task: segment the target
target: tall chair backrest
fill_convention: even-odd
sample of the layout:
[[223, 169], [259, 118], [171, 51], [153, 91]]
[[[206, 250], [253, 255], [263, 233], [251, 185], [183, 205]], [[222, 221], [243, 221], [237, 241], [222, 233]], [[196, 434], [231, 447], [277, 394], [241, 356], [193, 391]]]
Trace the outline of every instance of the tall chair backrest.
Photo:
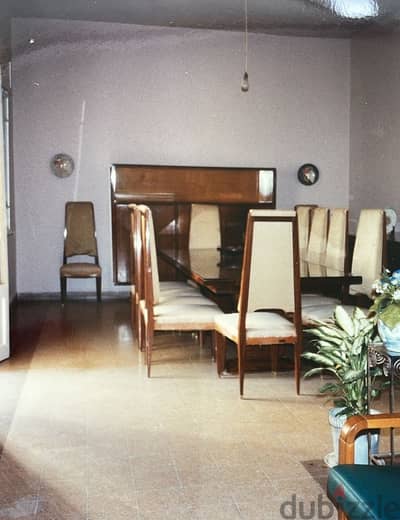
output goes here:
[[307, 253], [310, 230], [311, 218], [311, 212], [313, 208], [318, 207], [315, 205], [296, 205], [295, 209], [297, 216], [298, 229], [299, 241], [299, 251], [300, 259], [306, 259]]
[[360, 213], [357, 227], [351, 267], [352, 274], [362, 276], [362, 284], [349, 286], [349, 290], [350, 294], [364, 294], [370, 297], [374, 281], [380, 277], [384, 264], [386, 248], [386, 237], [385, 214], [383, 209], [363, 209]]
[[326, 208], [317, 207], [312, 210], [311, 226], [307, 254], [307, 261], [316, 264], [322, 264], [325, 258], [327, 236], [328, 224], [328, 209]]
[[[138, 210], [140, 213], [141, 230], [142, 236], [142, 248], [148, 247], [147, 253], [150, 259], [148, 259], [147, 264], [143, 269], [150, 268], [152, 275], [151, 287], [152, 299], [152, 304], [158, 304], [160, 300], [160, 291], [159, 274], [157, 260], [157, 254], [153, 219], [151, 210], [148, 206], [142, 205], [138, 205]], [[145, 260], [145, 255], [143, 250], [143, 263]], [[146, 273], [144, 273], [144, 280], [146, 276]]]
[[245, 313], [263, 309], [279, 309], [289, 313], [295, 313], [298, 323], [300, 318], [300, 285], [297, 220], [295, 211], [266, 210], [250, 210], [248, 215], [239, 302], [238, 307], [240, 314], [241, 328], [245, 326]]
[[143, 267], [142, 240], [141, 217], [141, 213], [136, 204], [130, 204], [129, 208], [131, 212], [130, 216], [131, 226], [131, 262], [133, 273], [133, 278], [135, 298], [135, 302], [138, 303], [142, 297], [143, 293]]
[[340, 271], [346, 271], [348, 235], [348, 210], [343, 208], [334, 208], [329, 210], [329, 225], [325, 257], [323, 263], [326, 267]]
[[[151, 210], [146, 206], [141, 205], [139, 210], [141, 219], [142, 233], [143, 259], [143, 267], [144, 297], [148, 326], [153, 327], [154, 315], [154, 304], [156, 303], [154, 282], [156, 278], [154, 274], [154, 268], [157, 263], [157, 258], [155, 254], [153, 222], [151, 215]], [[158, 273], [157, 275], [157, 287], [158, 285]]]
[[221, 246], [220, 218], [218, 206], [209, 204], [191, 204], [191, 211], [189, 235], [189, 249], [212, 248], [216, 249]]
[[67, 258], [78, 255], [86, 255], [94, 257], [97, 264], [98, 260], [98, 253], [95, 226], [94, 208], [92, 202], [86, 201], [80, 202], [67, 202], [65, 210], [64, 250], [64, 264]]

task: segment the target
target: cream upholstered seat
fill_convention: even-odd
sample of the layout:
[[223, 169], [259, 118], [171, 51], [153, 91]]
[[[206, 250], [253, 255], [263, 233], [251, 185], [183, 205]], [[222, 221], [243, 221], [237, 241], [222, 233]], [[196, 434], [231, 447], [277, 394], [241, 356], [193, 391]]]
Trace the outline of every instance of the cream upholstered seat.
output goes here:
[[322, 294], [308, 294], [306, 293], [301, 295], [302, 309], [303, 315], [305, 310], [306, 309], [312, 307], [330, 305], [337, 305], [341, 304], [341, 300], [339, 298], [329, 297]]
[[[297, 394], [300, 390], [301, 319], [300, 306], [300, 284], [296, 211], [262, 210], [250, 210], [248, 216], [238, 309], [238, 313], [216, 316], [215, 323], [217, 335], [217, 367], [220, 375], [224, 365], [226, 337], [237, 344], [239, 365], [240, 395], [243, 396], [244, 377], [246, 366], [246, 351], [248, 345], [276, 345], [280, 343], [294, 344], [295, 377]], [[279, 313], [270, 311], [279, 309]], [[286, 318], [290, 313], [291, 319]]]
[[186, 286], [181, 294], [177, 289], [172, 289], [172, 295], [160, 302], [161, 293], [157, 289], [157, 280], [153, 272], [153, 265], [157, 258], [153, 252], [152, 223], [150, 208], [141, 206], [140, 211], [143, 233], [143, 263], [144, 297], [139, 304], [140, 314], [143, 325], [146, 352], [147, 372], [149, 378], [151, 374], [152, 356], [154, 331], [163, 330], [214, 331], [214, 317], [222, 313], [216, 305], [198, 292], [194, 291], [191, 287]]
[[[332, 319], [336, 306], [339, 305], [344, 308], [349, 315], [353, 315], [352, 314], [356, 306], [348, 305], [344, 305], [339, 302], [337, 303], [322, 305], [318, 305], [307, 307], [302, 310], [302, 317], [303, 325], [307, 325], [312, 326], [315, 322], [320, 321], [327, 321]], [[367, 315], [368, 313], [368, 309], [364, 309], [360, 309]]]
[[192, 204], [191, 207], [190, 226], [189, 231], [189, 249], [217, 248], [221, 246], [220, 218], [219, 213], [219, 208], [217, 205], [207, 204]]
[[[94, 278], [96, 282], [97, 301], [101, 301], [101, 288], [102, 272], [99, 264], [97, 242], [95, 228], [95, 220], [93, 203], [88, 201], [82, 201], [80, 202], [67, 202], [65, 208], [64, 250], [63, 257], [63, 264], [60, 268], [61, 301], [65, 301], [67, 289], [67, 279], [74, 278]], [[68, 263], [69, 258], [78, 256], [87, 256], [93, 258], [93, 262], [72, 262]]]

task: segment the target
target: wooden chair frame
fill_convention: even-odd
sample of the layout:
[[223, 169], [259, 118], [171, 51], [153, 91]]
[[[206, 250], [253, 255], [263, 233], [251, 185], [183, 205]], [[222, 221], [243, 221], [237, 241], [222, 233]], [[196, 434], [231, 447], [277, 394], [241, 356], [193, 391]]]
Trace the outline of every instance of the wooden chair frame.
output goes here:
[[[392, 414], [384, 414], [360, 416], [353, 416], [348, 419], [342, 429], [339, 440], [339, 464], [354, 464], [355, 442], [356, 438], [360, 432], [368, 430], [395, 428], [400, 428], [400, 413], [396, 413]], [[328, 496], [335, 505], [338, 511], [338, 520], [348, 520], [347, 515], [340, 508], [340, 504], [328, 492]]]
[[[100, 268], [99, 262], [94, 211], [93, 203], [89, 201], [81, 201], [77, 202], [67, 202], [65, 208], [64, 244], [63, 259], [63, 266], [68, 265], [68, 259], [73, 256], [82, 255], [93, 257], [94, 261], [93, 266]], [[79, 205], [82, 206], [87, 206], [88, 210], [90, 211], [93, 229], [94, 246], [92, 250], [88, 251], [77, 250], [74, 252], [67, 253], [66, 245], [68, 240], [68, 213], [71, 207]], [[65, 302], [67, 291], [67, 278], [96, 278], [96, 291], [97, 301], [101, 301], [102, 278], [100, 269], [99, 273], [88, 275], [84, 273], [65, 276], [62, 273], [62, 268], [61, 266], [60, 274], [61, 301]]]
[[[165, 324], [157, 323], [157, 318], [154, 312], [155, 305], [153, 272], [151, 248], [152, 235], [150, 230], [151, 210], [145, 206], [139, 206], [142, 237], [142, 245], [143, 249], [142, 254], [143, 262], [142, 267], [144, 294], [144, 298], [140, 300], [138, 316], [141, 321], [139, 326], [142, 327], [141, 342], [145, 346], [146, 354], [147, 374], [150, 378], [151, 372], [153, 339], [155, 330], [175, 330], [200, 331], [200, 344], [202, 344], [202, 336], [201, 331], [214, 331], [214, 316], [210, 319], [205, 320], [200, 318], [194, 323], [184, 323], [177, 318], [176, 322]], [[210, 301], [210, 306], [215, 307], [216, 312], [221, 312], [215, 304]], [[200, 314], [204, 307], [199, 305]], [[199, 298], [207, 299], [199, 294]]]
[[[294, 363], [296, 394], [300, 394], [300, 378], [302, 343], [301, 303], [300, 284], [300, 275], [298, 241], [297, 220], [295, 213], [291, 216], [282, 216], [277, 209], [274, 214], [273, 210], [266, 215], [262, 210], [251, 210], [248, 215], [243, 260], [238, 309], [239, 313], [238, 326], [238, 343], [237, 341], [240, 387], [240, 395], [243, 395], [246, 355], [246, 346], [252, 344], [274, 345], [281, 344], [294, 344]], [[291, 316], [296, 332], [296, 337], [268, 337], [267, 332], [262, 342], [250, 342], [246, 335], [246, 316], [248, 311], [250, 274], [254, 227], [254, 223], [259, 222], [272, 222], [276, 221], [292, 223], [293, 263], [294, 289], [294, 311]], [[218, 330], [216, 335], [217, 361], [218, 374], [221, 375], [225, 363], [226, 345], [226, 339]], [[272, 308], [263, 310], [277, 311], [285, 315], [282, 310]]]

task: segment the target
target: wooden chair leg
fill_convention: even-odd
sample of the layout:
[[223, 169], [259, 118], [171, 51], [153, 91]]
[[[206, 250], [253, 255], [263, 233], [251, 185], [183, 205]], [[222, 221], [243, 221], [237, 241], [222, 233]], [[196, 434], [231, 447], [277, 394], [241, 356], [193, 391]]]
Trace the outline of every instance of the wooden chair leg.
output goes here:
[[61, 302], [64, 303], [66, 298], [67, 282], [67, 281], [66, 277], [60, 277], [60, 281], [61, 297]]
[[217, 373], [220, 377], [225, 368], [226, 346], [226, 339], [223, 335], [216, 331], [215, 332], [215, 354], [217, 366]]
[[296, 394], [299, 395], [300, 393], [301, 367], [301, 352], [302, 348], [301, 343], [299, 340], [294, 346], [294, 368], [295, 376]]
[[150, 378], [151, 376], [152, 350], [153, 342], [153, 333], [146, 330], [145, 335], [146, 360], [147, 366], [147, 377]]
[[279, 346], [275, 344], [273, 345], [271, 345], [270, 354], [271, 352], [271, 372], [276, 375], [278, 371], [278, 354]]
[[130, 318], [132, 330], [135, 331], [136, 335], [136, 339], [138, 340], [137, 327], [138, 329], [137, 320], [136, 299], [136, 294], [131, 292], [131, 296], [130, 300], [131, 304], [130, 311]]
[[239, 372], [240, 388], [240, 397], [242, 397], [243, 396], [244, 386], [245, 366], [246, 358], [246, 345], [241, 345], [243, 344], [238, 343], [237, 347], [238, 353], [238, 368]]
[[[146, 347], [146, 325], [142, 314], [139, 307], [138, 308], [137, 320], [138, 322], [138, 331], [137, 329], [138, 337], [138, 346], [140, 351], [145, 351]], [[146, 361], [147, 363], [147, 359], [146, 357]]]
[[214, 329], [212, 332], [211, 330], [210, 347], [212, 359], [213, 362], [216, 362], [216, 332]]
[[102, 285], [102, 281], [101, 277], [97, 277], [96, 279], [96, 283], [97, 301], [100, 302], [101, 300], [101, 295]]

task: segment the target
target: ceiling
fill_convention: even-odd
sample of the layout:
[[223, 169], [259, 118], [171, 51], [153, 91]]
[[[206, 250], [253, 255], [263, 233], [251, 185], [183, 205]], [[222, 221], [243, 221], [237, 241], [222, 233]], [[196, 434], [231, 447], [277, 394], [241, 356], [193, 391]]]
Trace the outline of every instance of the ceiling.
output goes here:
[[[10, 20], [14, 17], [25, 17], [129, 23], [134, 24], [234, 30], [243, 30], [244, 22], [244, 4], [246, 0], [0, 0], [0, 63], [10, 59]], [[391, 31], [400, 26], [400, 0], [247, 0], [249, 30], [253, 32], [307, 36], [332, 37], [350, 37], [361, 32]]]

